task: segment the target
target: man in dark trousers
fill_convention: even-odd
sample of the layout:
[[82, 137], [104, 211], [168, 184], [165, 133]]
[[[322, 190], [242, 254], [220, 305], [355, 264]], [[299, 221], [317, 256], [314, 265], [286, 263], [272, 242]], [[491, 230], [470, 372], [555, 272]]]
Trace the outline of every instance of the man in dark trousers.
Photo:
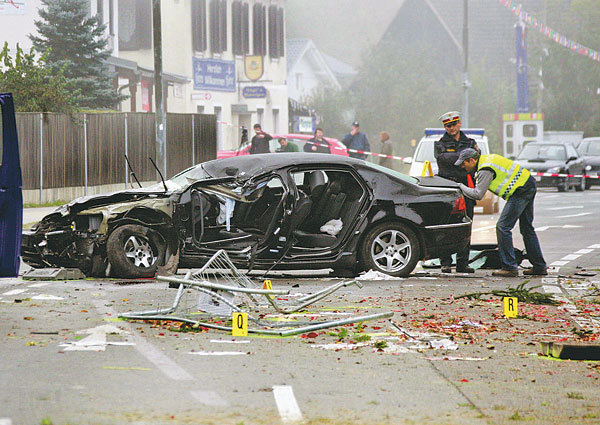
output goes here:
[[261, 125], [257, 123], [253, 127], [255, 134], [251, 140], [251, 144], [249, 153], [251, 154], [270, 153], [269, 146], [269, 142], [272, 138], [272, 136], [262, 131]]
[[[366, 152], [370, 151], [370, 145], [367, 136], [363, 133], [359, 131], [359, 124], [356, 120], [352, 124], [350, 132], [346, 135], [344, 137], [341, 142], [349, 149], [359, 150]], [[353, 152], [349, 152], [349, 156], [355, 158], [362, 159], [366, 159], [367, 154]]]
[[[456, 111], [451, 111], [444, 114], [440, 117], [446, 131], [441, 139], [434, 144], [434, 154], [438, 167], [438, 175], [445, 178], [468, 186], [473, 188], [473, 173], [468, 177], [468, 172], [455, 164], [459, 157], [461, 151], [469, 148], [474, 149], [479, 152], [479, 148], [474, 140], [467, 137], [461, 130], [461, 124], [460, 113]], [[456, 273], [474, 273], [474, 269], [469, 266], [470, 243], [466, 248], [457, 253]], [[441, 273], [451, 273], [452, 257], [449, 255], [444, 257], [440, 257], [441, 269]], [[468, 216], [473, 220], [475, 201], [469, 198], [465, 198], [466, 210]]]
[[536, 192], [535, 180], [527, 169], [522, 168], [511, 160], [497, 154], [483, 155], [473, 149], [464, 149], [455, 163], [468, 172], [476, 171], [476, 184], [473, 189], [461, 184], [458, 185], [465, 196], [477, 200], [482, 199], [488, 189], [507, 201], [496, 224], [496, 231], [501, 264], [501, 269], [493, 272], [492, 276], [511, 277], [518, 277], [518, 263], [516, 259], [512, 238], [512, 230], [518, 220], [528, 259], [534, 267], [523, 271], [524, 275], [534, 276], [547, 275], [547, 264], [543, 256], [538, 238], [533, 225], [534, 215], [534, 203]]

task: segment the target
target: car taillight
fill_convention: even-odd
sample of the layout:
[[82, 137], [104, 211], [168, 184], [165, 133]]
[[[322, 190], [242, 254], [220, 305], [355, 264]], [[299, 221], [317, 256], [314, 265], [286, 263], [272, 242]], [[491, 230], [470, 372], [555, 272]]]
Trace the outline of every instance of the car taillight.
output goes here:
[[452, 209], [451, 214], [463, 214], [466, 210], [466, 206], [465, 201], [463, 196], [462, 196], [456, 200]]

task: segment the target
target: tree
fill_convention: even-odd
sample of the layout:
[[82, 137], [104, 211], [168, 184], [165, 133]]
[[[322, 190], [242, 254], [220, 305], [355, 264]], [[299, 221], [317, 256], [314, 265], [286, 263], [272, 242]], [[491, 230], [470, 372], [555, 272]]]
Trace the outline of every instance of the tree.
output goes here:
[[11, 57], [7, 41], [0, 53], [0, 86], [4, 92], [12, 92], [14, 96], [15, 109], [19, 112], [61, 112], [71, 114], [75, 111], [73, 98], [79, 94], [73, 92], [60, 70], [54, 76], [46, 65], [47, 55], [44, 55], [36, 60], [33, 49], [27, 54], [17, 44], [15, 57]]
[[79, 94], [76, 99], [76, 104], [83, 108], [98, 109], [113, 108], [128, 97], [116, 92], [112, 84], [114, 76], [109, 73], [105, 63], [111, 53], [107, 49], [107, 41], [104, 35], [105, 27], [95, 17], [87, 17], [87, 0], [41, 0], [45, 7], [39, 10], [40, 20], [35, 22], [39, 36], [29, 35], [35, 50], [42, 54], [48, 52], [47, 63], [55, 76], [62, 70], [66, 79], [73, 88], [79, 90]]

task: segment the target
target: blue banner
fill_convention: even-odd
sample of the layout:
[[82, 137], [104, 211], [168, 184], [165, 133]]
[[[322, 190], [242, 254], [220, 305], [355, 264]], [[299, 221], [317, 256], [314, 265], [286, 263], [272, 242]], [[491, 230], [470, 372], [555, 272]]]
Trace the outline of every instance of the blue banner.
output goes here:
[[236, 91], [236, 83], [235, 62], [215, 59], [207, 59], [193, 58], [194, 90], [206, 90], [225, 91], [232, 92]]
[[0, 277], [17, 277], [19, 271], [22, 234], [23, 206], [22, 197], [22, 177], [20, 163], [16, 121], [13, 99], [11, 94], [5, 93], [0, 95], [0, 105], [2, 113], [2, 135], [3, 139], [2, 154], [2, 162], [0, 166]]

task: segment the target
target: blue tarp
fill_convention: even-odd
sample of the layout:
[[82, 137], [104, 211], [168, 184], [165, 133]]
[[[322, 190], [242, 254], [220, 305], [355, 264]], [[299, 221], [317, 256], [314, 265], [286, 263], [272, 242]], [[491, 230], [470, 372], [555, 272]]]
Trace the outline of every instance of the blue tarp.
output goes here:
[[15, 113], [12, 94], [0, 94], [0, 103], [2, 114], [2, 133], [3, 137], [2, 152], [2, 161], [0, 167], [0, 277], [17, 277], [20, 265], [20, 256], [22, 233], [23, 210], [22, 193], [22, 177], [20, 163]]

